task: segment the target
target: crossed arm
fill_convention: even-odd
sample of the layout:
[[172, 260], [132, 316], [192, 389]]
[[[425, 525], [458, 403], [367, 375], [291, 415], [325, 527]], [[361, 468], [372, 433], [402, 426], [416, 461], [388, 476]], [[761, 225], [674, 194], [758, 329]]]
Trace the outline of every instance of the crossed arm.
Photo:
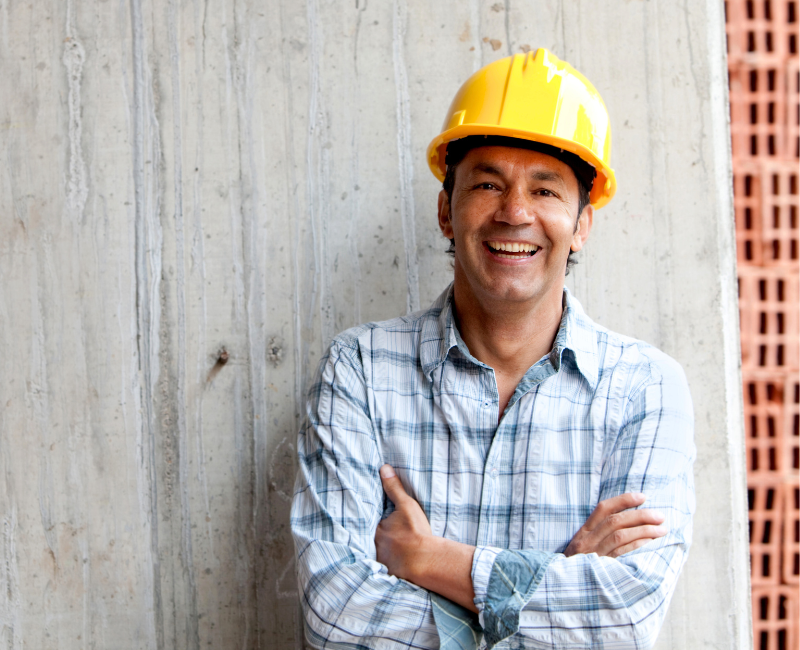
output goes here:
[[[342, 649], [394, 647], [429, 648], [448, 642], [439, 615], [442, 603], [459, 603], [461, 612], [480, 610], [471, 630], [483, 634], [489, 646], [517, 632], [532, 647], [583, 647], [646, 648], [654, 642], [690, 543], [693, 496], [691, 465], [693, 457], [691, 407], [682, 375], [668, 376], [639, 393], [630, 411], [642, 414], [629, 419], [604, 460], [598, 507], [563, 553], [467, 546], [432, 537], [423, 512], [404, 491], [397, 476], [385, 487], [397, 511], [382, 522], [384, 488], [376, 470], [383, 463], [368, 405], [370, 399], [357, 353], [333, 347], [310, 394], [307, 420], [298, 439], [299, 472], [292, 511], [292, 522], [307, 640], [310, 646]], [[635, 531], [640, 527], [660, 524], [628, 509], [638, 499], [628, 494], [634, 488], [646, 493], [651, 505], [664, 513], [666, 534], [658, 539], [657, 531]]]
[[[378, 524], [375, 539], [378, 561], [387, 566], [389, 573], [440, 595], [476, 613], [475, 598], [471, 574], [474, 554], [476, 547], [433, 535], [428, 520], [419, 504], [407, 494], [391, 466], [385, 465], [379, 470], [385, 493], [395, 506], [394, 512]], [[666, 534], [667, 530], [662, 525], [665, 517], [658, 511], [630, 509], [644, 504], [646, 497], [640, 493], [628, 493], [600, 502], [585, 524], [576, 534], [565, 551], [564, 556], [595, 553], [599, 556], [618, 557]]]

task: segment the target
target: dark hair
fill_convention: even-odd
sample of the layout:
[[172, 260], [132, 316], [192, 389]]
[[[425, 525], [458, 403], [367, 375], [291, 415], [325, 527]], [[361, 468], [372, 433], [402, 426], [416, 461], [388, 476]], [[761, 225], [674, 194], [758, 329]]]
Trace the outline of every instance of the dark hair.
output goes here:
[[[575, 155], [544, 144], [509, 138], [471, 136], [462, 140], [450, 142], [447, 149], [447, 164], [443, 187], [449, 203], [452, 203], [452, 194], [454, 189], [456, 169], [470, 150], [479, 146], [518, 146], [522, 144], [522, 148], [540, 151], [549, 154], [559, 152], [555, 156], [570, 166], [575, 174], [578, 181], [578, 207], [575, 225], [577, 231], [580, 216], [584, 209], [590, 202], [590, 191], [595, 172], [593, 167]], [[565, 275], [569, 274], [570, 268], [577, 263], [574, 251], [570, 251], [566, 264]], [[451, 238], [450, 245], [446, 251], [452, 258], [455, 254], [455, 241]], [[587, 171], [587, 167], [591, 167], [591, 174]], [[460, 146], [453, 146], [457, 141]], [[508, 144], [504, 141], [513, 141]]]

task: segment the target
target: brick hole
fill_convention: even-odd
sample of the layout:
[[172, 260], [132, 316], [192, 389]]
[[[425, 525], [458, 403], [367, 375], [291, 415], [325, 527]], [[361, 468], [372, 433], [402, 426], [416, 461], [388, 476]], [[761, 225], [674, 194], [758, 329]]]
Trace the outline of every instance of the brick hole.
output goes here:
[[[752, 520], [749, 520], [748, 524], [749, 536], [748, 538], [750, 543], [752, 543], [753, 531], [753, 524]], [[751, 556], [751, 565], [752, 563], [752, 554]]]
[[787, 3], [787, 22], [791, 24], [796, 22], [797, 19], [796, 14], [796, 3], [792, 1]]
[[[776, 436], [775, 422], [773, 417], [769, 416], [767, 420], [768, 437], [773, 438]], [[772, 465], [772, 458], [771, 463]]]
[[776, 153], [775, 140], [774, 135], [769, 135], [768, 138], [768, 154], [773, 157]]
[[770, 557], [767, 553], [762, 556], [762, 567], [761, 576], [766, 578], [770, 576]]
[[751, 438], [757, 438], [758, 429], [757, 418], [754, 414], [751, 417]]
[[769, 471], [777, 471], [777, 462], [775, 448], [769, 448]]
[[750, 92], [756, 93], [758, 89], [758, 76], [757, 71], [751, 70], [749, 73], [749, 80]]
[[798, 193], [798, 187], [797, 189], [798, 181], [798, 176], [795, 174], [791, 174], [789, 177], [789, 190], [790, 194], [795, 195]]
[[790, 227], [793, 229], [797, 229], [798, 225], [797, 210], [797, 206], [792, 205], [794, 206], [790, 206]]
[[798, 260], [798, 240], [791, 240], [790, 245], [790, 259], [794, 260]]
[[784, 596], [780, 596], [779, 603], [778, 619], [782, 620], [786, 620], [787, 616], [787, 608], [786, 606], [787, 602], [787, 598]]
[[[768, 639], [768, 633], [765, 631], [761, 631], [759, 637], [759, 650], [769, 650]], [[762, 620], [766, 620], [766, 616], [762, 616]], [[762, 599], [762, 602], [766, 600], [767, 599]]]
[[768, 121], [771, 125], [775, 123], [775, 103], [773, 102], [769, 102], [768, 105]]
[[779, 228], [780, 226], [780, 207], [778, 206], [773, 206], [773, 227], [775, 228]]
[[800, 574], [800, 554], [796, 553], [794, 555], [794, 559], [793, 574], [796, 575]]
[[778, 174], [772, 174], [772, 194], [776, 196], [780, 194], [780, 180]]
[[757, 116], [757, 104], [751, 102], [750, 107], [750, 123], [754, 125], [758, 123]]
[[759, 618], [761, 620], [768, 620], [769, 599], [766, 597], [762, 597], [759, 603], [760, 607]]
[[748, 510], [751, 511], [754, 509], [755, 494], [755, 490], [749, 488], [748, 491]]
[[766, 50], [769, 52], [772, 52], [774, 48], [773, 49], [773, 44], [772, 33], [770, 32], [766, 32], [765, 37]]
[[767, 316], [765, 312], [761, 312], [760, 315], [760, 332], [758, 333], [764, 334], [768, 333], [767, 332]]
[[766, 292], [766, 281], [762, 279], [760, 280], [759, 281], [759, 296], [761, 301], [765, 301], [767, 297]]
[[751, 135], [750, 141], [751, 139], [750, 145], [751, 155], [753, 156], [757, 156], [758, 154], [758, 146], [757, 139], [756, 135]]
[[778, 280], [777, 285], [777, 297], [779, 302], [783, 302], [784, 300], [784, 284], [785, 284], [783, 280]]
[[780, 259], [780, 241], [778, 240], [773, 240], [772, 245], [772, 253], [773, 259], [778, 260]]
[[787, 648], [786, 633], [786, 629], [779, 629], [777, 635], [777, 648], [780, 650]]
[[[794, 529], [795, 527], [794, 534], [794, 542], [796, 543], [800, 543], [800, 518], [793, 523], [795, 524]], [[797, 573], [797, 569], [795, 569], [795, 573]]]
[[784, 332], [784, 314], [782, 313], [778, 313], [776, 314], [777, 318], [777, 329], [779, 334], [783, 334]]
[[793, 458], [792, 463], [793, 469], [800, 469], [800, 448], [796, 447], [793, 450]]
[[766, 359], [767, 353], [766, 346], [762, 345], [760, 346], [759, 347], [759, 366], [766, 366]]
[[754, 52], [756, 48], [755, 43], [755, 36], [754, 32], [750, 31], [749, 33], [748, 31], [748, 52]]
[[745, 244], [745, 257], [748, 261], [753, 259], [752, 246], [752, 242], [750, 241], [746, 241]]
[[729, 21], [729, 16], [728, 12], [729, 12], [728, 2], [729, 1], [725, 0], [724, 5], [724, 18], [726, 23], [730, 22]]
[[744, 220], [745, 224], [745, 230], [752, 230], [752, 210], [748, 206], [745, 210], [745, 216]]
[[776, 91], [775, 90], [776, 70], [772, 69], [767, 71], [767, 79], [768, 91], [772, 92]]
[[772, 0], [764, 0], [764, 16], [766, 20], [772, 20], [771, 1]]
[[795, 488], [793, 492], [794, 492], [794, 509], [796, 510], [800, 509], [800, 489], [796, 488]]
[[752, 0], [747, 0], [746, 5], [747, 12], [747, 16], [749, 20], [753, 20], [755, 16], [754, 8], [754, 4]]
[[[794, 415], [793, 420], [793, 437], [800, 437], [800, 415]], [[799, 466], [795, 461], [795, 467]]]
[[[751, 174], [746, 174], [744, 180], [744, 186], [745, 196], [750, 197], [752, 194], [752, 188], [753, 178]], [[796, 189], [796, 178], [797, 177], [793, 176], [793, 177]]]
[[771, 533], [772, 521], [766, 521], [764, 526], [764, 530], [761, 543], [765, 544], [769, 544], [771, 540]]
[[788, 38], [788, 49], [790, 54], [797, 54], [797, 38], [795, 34], [790, 34]]
[[756, 471], [759, 469], [758, 454], [757, 449], [753, 448], [751, 451], [751, 467], [752, 471]]
[[754, 405], [757, 403], [756, 398], [756, 385], [752, 382], [748, 384], [748, 392], [749, 396], [750, 404]]
[[775, 490], [772, 488], [768, 488], [766, 496], [766, 503], [765, 510], [773, 510], [774, 506], [775, 496]]
[[794, 387], [794, 400], [793, 400], [795, 404], [800, 404], [800, 383], [796, 383]]
[[784, 366], [784, 347], [782, 344], [778, 344], [776, 352], [776, 365], [780, 366]]

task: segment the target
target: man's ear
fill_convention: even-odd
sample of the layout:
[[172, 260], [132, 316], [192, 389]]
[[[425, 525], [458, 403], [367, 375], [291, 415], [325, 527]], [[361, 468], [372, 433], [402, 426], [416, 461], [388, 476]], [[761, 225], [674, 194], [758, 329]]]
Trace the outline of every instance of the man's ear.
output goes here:
[[576, 252], [581, 250], [589, 236], [593, 222], [593, 215], [594, 209], [592, 205], [588, 203], [584, 208], [578, 220], [577, 226], [573, 235], [571, 246], [571, 251]]
[[441, 232], [448, 239], [453, 239], [453, 232], [451, 220], [450, 203], [447, 194], [443, 188], [438, 195], [438, 220]]

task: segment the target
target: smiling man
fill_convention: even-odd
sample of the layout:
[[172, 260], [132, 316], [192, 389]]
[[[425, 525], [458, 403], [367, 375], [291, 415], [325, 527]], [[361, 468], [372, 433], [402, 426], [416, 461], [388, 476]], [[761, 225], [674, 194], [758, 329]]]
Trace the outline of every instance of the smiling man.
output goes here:
[[647, 648], [655, 641], [689, 547], [694, 506], [692, 408], [683, 372], [673, 360], [645, 343], [614, 334], [591, 321], [563, 284], [573, 254], [582, 249], [590, 235], [595, 211], [613, 197], [616, 181], [609, 165], [610, 133], [605, 107], [593, 86], [570, 66], [543, 49], [491, 63], [471, 77], [456, 94], [442, 133], [429, 146], [429, 165], [443, 184], [438, 203], [439, 225], [454, 255], [454, 281], [427, 311], [346, 331], [333, 341], [309, 395], [306, 422], [298, 438], [299, 470], [292, 515], [307, 642], [315, 648], [476, 648], [482, 646], [546, 648]]

